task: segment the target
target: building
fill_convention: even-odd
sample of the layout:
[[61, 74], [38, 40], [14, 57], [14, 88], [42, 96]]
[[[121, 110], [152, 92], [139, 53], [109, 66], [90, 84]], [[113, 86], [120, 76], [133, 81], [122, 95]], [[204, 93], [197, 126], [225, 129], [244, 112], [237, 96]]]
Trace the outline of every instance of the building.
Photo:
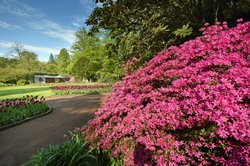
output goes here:
[[34, 75], [34, 83], [38, 83], [42, 84], [49, 83], [54, 83], [69, 82], [71, 80], [71, 76], [65, 75], [54, 75], [56, 76], [50, 75]]

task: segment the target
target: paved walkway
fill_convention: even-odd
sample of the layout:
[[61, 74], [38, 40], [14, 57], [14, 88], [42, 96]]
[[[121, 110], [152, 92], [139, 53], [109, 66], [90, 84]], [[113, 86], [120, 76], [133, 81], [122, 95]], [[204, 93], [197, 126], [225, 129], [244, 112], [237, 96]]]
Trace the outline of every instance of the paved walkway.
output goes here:
[[85, 95], [67, 96], [52, 98], [47, 99], [48, 105], [53, 108], [53, 112], [47, 115], [20, 125], [0, 132], [0, 166], [18, 166], [28, 160], [32, 154], [36, 152], [38, 149], [46, 147], [50, 144], [60, 144], [65, 140], [64, 135], [69, 134], [68, 130], [73, 131], [75, 127], [80, 127], [93, 117], [93, 113], [100, 107], [101, 101], [107, 94], [96, 94], [92, 95]]

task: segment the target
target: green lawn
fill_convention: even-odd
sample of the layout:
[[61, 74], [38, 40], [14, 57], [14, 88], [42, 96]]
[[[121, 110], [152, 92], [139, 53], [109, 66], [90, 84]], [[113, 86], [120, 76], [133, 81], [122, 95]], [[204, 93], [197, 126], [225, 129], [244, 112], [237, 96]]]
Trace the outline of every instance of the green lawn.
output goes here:
[[50, 86], [39, 86], [30, 85], [26, 86], [18, 86], [4, 87], [0, 87], [0, 100], [10, 98], [19, 98], [28, 95], [30, 95], [37, 96], [35, 95], [47, 97], [52, 95], [52, 93], [50, 89]]
[[96, 83], [66, 83], [54, 84], [36, 85], [16, 86], [2, 87], [0, 87], [0, 100], [6, 99], [9, 98], [20, 98], [27, 95], [30, 95], [37, 96], [35, 95], [47, 97], [53, 95], [51, 90], [50, 87], [56, 85], [91, 85], [100, 84], [107, 85], [104, 83], [100, 83], [94, 82]]

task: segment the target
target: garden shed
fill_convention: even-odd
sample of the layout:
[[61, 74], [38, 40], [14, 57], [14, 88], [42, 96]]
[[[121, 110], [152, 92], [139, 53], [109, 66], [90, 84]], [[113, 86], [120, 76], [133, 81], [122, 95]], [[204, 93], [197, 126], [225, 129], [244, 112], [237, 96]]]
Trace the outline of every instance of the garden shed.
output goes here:
[[34, 75], [34, 83], [57, 83], [66, 82], [70, 81], [71, 77], [72, 76], [64, 75]]

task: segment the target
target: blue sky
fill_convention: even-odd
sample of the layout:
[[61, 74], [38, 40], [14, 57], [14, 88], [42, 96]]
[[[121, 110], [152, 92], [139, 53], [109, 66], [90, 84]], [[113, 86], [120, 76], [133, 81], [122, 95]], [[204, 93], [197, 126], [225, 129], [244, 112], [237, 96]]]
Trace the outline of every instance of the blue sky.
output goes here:
[[81, 27], [87, 27], [84, 23], [85, 19], [89, 16], [91, 12], [96, 6], [95, 1], [93, 0], [0, 0], [0, 56], [7, 54], [14, 42], [24, 45], [24, 48], [37, 54], [40, 61], [48, 61], [50, 53], [58, 54], [61, 48], [71, 49], [70, 48], [75, 39], [75, 32]]

